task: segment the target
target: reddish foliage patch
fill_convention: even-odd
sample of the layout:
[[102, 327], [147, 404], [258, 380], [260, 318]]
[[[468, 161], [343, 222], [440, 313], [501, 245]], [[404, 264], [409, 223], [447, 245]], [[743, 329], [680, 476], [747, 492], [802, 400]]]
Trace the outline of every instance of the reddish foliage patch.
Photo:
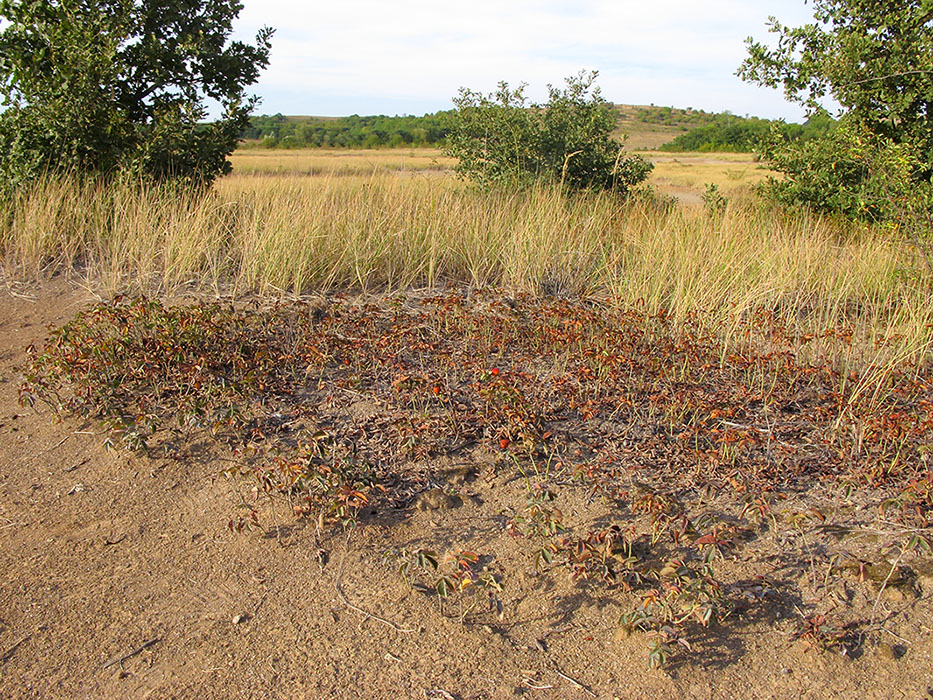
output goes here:
[[[819, 485], [867, 494], [885, 515], [919, 531], [928, 527], [933, 503], [933, 475], [927, 461], [933, 438], [933, 374], [928, 363], [891, 366], [842, 375], [829, 363], [801, 363], [794, 351], [812, 338], [793, 338], [766, 313], [749, 318], [732, 344], [694, 318], [676, 324], [670, 317], [563, 300], [452, 292], [442, 297], [402, 298], [383, 306], [336, 299], [324, 308], [297, 303], [250, 309], [212, 303], [170, 308], [148, 299], [121, 300], [85, 311], [54, 334], [25, 370], [21, 397], [100, 419], [129, 446], [191, 459], [195, 445], [213, 444], [229, 463], [226, 474], [246, 477], [242, 515], [230, 521], [235, 530], [257, 523], [260, 497], [288, 502], [290, 513], [316, 522], [354, 524], [364, 508], [406, 508], [430, 479], [419, 466], [432, 458], [484, 446], [527, 481], [527, 500], [506, 522], [509, 532], [530, 542], [538, 569], [565, 568], [573, 579], [640, 592], [642, 604], [623, 619], [628, 626], [652, 633], [651, 663], [662, 664], [676, 648], [690, 649], [684, 625], [706, 625], [729, 614], [733, 607], [713, 573], [713, 561], [738, 547], [750, 530], [747, 520], [775, 520], [781, 500]], [[564, 521], [550, 484], [574, 484], [648, 522], [646, 548], [670, 540], [663, 561], [637, 552], [636, 526], [605, 525], [574, 534]], [[474, 569], [479, 556], [468, 552], [443, 573], [432, 552], [400, 553], [404, 575], [423, 569], [442, 597], [480, 583], [493, 602], [500, 581]], [[729, 522], [696, 512], [695, 503], [725, 493], [740, 507]], [[812, 616], [799, 636], [832, 647], [841, 637]], [[793, 525], [825, 519], [818, 509], [784, 517]], [[833, 329], [824, 336], [844, 345], [852, 340], [844, 330]]]

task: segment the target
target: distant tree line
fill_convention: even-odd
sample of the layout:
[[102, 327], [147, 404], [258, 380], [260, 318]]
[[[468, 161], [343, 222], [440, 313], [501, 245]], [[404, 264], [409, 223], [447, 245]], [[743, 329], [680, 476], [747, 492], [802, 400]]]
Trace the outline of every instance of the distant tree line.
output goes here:
[[[288, 117], [281, 114], [253, 116], [241, 135], [242, 139], [264, 148], [322, 148], [433, 147], [443, 146], [454, 127], [457, 109], [419, 116], [352, 116], [336, 118]], [[674, 125], [687, 129], [689, 125], [697, 125], [660, 148], [665, 151], [736, 152], [751, 152], [776, 129], [788, 141], [805, 141], [826, 134], [834, 122], [826, 113], [819, 113], [803, 124], [788, 124], [771, 120], [736, 116], [728, 112], [714, 113], [698, 110], [653, 106], [638, 106], [634, 118], [638, 122]]]
[[453, 111], [443, 111], [422, 116], [360, 116], [356, 115], [331, 119], [307, 117], [291, 118], [279, 114], [252, 117], [249, 125], [241, 134], [241, 138], [269, 148], [316, 148], [320, 147], [359, 148], [420, 146], [436, 146], [442, 143], [450, 131]]
[[804, 124], [788, 123], [752, 117], [748, 118], [725, 113], [714, 115], [710, 123], [692, 129], [662, 146], [660, 150], [678, 152], [751, 152], [759, 149], [763, 143], [777, 136], [784, 141], [803, 142], [822, 137], [831, 131], [835, 122], [824, 110], [812, 115]]

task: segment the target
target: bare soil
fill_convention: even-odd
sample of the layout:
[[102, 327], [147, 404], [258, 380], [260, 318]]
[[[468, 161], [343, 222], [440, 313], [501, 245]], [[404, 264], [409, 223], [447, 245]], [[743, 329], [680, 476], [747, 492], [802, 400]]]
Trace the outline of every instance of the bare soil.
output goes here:
[[[817, 554], [840, 538], [828, 531], [805, 542], [764, 526], [754, 541], [727, 555], [722, 574], [751, 603], [722, 624], [696, 632], [692, 652], [679, 655], [663, 670], [648, 668], [644, 633], [622, 633], [618, 617], [638, 599], [621, 591], [608, 596], [599, 582], [572, 582], [562, 569], [540, 574], [519, 539], [506, 532], [507, 515], [525, 487], [513, 472], [499, 468], [494, 449], [478, 447], [418, 465], [426, 477], [423, 494], [408, 507], [371, 514], [347, 536], [339, 530], [320, 536], [313, 522], [282, 517], [280, 527], [235, 534], [226, 527], [236, 500], [218, 462], [151, 458], [119, 449], [107, 452], [98, 424], [21, 407], [17, 399], [26, 346], [44, 341], [50, 324], [60, 325], [93, 300], [87, 291], [55, 280], [39, 289], [0, 298], [0, 698], [510, 698], [921, 698], [933, 696], [933, 580], [923, 561], [904, 556], [898, 563], [913, 566], [909, 582], [884, 586], [864, 575], [832, 575]], [[502, 583], [501, 610], [477, 604], [478, 596], [452, 596], [445, 601], [405, 581], [385, 552], [398, 548], [477, 552]], [[823, 651], [797, 633], [802, 610], [847, 609], [849, 618], [874, 619], [854, 653]], [[883, 533], [868, 537], [874, 513], [852, 515], [864, 534], [846, 546], [880, 562]], [[568, 490], [563, 505], [567, 520], [581, 524], [596, 517], [590, 500]], [[348, 401], [363, 421], [374, 408], [363, 399]]]

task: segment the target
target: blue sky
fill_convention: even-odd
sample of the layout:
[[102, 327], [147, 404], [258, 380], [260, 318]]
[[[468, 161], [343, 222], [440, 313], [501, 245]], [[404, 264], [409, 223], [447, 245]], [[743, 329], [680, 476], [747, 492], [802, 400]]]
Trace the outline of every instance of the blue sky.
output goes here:
[[239, 38], [250, 38], [263, 24], [275, 27], [270, 65], [253, 89], [263, 100], [257, 112], [333, 116], [356, 114], [418, 114], [451, 108], [451, 99], [461, 86], [488, 93], [501, 80], [529, 83], [528, 94], [532, 100], [543, 100], [547, 83], [561, 84], [563, 78], [583, 70], [597, 70], [604, 97], [614, 102], [689, 107], [800, 121], [803, 110], [785, 101], [780, 92], [743, 83], [733, 74], [745, 55], [744, 38], [769, 39], [765, 24], [769, 14], [794, 27], [812, 20], [812, 8], [802, 0], [475, 0], [454, 3], [441, 0], [343, 0], [327, 2], [299, 2], [295, 0], [246, 0], [236, 27]]

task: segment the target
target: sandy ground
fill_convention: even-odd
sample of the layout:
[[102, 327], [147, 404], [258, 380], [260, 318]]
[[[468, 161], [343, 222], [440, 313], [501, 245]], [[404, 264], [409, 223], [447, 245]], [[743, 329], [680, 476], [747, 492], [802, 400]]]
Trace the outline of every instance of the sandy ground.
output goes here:
[[563, 575], [540, 577], [530, 563], [509, 569], [501, 597], [503, 612], [467, 609], [411, 588], [383, 556], [391, 547], [429, 547], [442, 552], [454, 548], [499, 553], [489, 564], [526, 559], [505, 556], [518, 545], [503, 532], [502, 499], [515, 485], [487, 470], [480, 452], [468, 457], [480, 476], [455, 486], [464, 502], [460, 506], [377, 514], [347, 538], [340, 532], [319, 538], [313, 526], [289, 523], [279, 532], [232, 534], [226, 527], [234, 500], [217, 464], [151, 459], [122, 451], [106, 452], [96, 424], [19, 407], [16, 394], [26, 346], [43, 341], [49, 324], [61, 324], [91, 300], [86, 291], [55, 281], [24, 296], [0, 296], [0, 698], [509, 698], [921, 698], [933, 696], [933, 585], [927, 577], [910, 596], [886, 598], [883, 604], [894, 613], [882, 638], [853, 659], [814, 650], [790, 634], [793, 601], [773, 601], [723, 634], [701, 642], [699, 651], [665, 670], [647, 669], [644, 638], [618, 634], [618, 599], [605, 600], [596, 588], [571, 584]]

